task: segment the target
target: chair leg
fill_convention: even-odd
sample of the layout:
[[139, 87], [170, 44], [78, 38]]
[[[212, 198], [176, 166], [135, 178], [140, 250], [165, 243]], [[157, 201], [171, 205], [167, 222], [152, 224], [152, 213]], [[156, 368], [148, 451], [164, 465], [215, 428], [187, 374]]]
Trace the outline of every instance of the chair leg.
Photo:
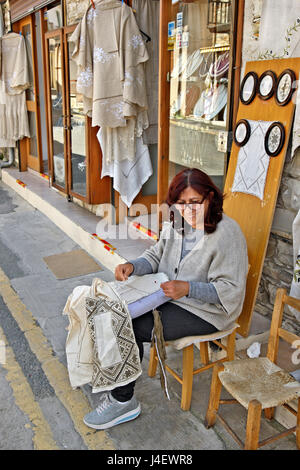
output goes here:
[[216, 364], [213, 369], [212, 380], [208, 407], [205, 420], [205, 426], [208, 428], [212, 427], [216, 421], [216, 416], [218, 411], [221, 393], [222, 385], [218, 375], [220, 372], [224, 370], [224, 364]]
[[261, 416], [262, 406], [260, 402], [256, 400], [252, 400], [249, 404], [248, 409], [247, 424], [246, 433], [245, 450], [256, 450], [258, 447], [260, 427]]
[[200, 354], [201, 362], [203, 365], [207, 365], [209, 362], [208, 344], [208, 342], [200, 342]]
[[296, 441], [297, 447], [300, 451], [300, 398], [298, 398], [298, 406], [297, 419], [296, 436]]
[[181, 406], [182, 410], [186, 411], [190, 409], [192, 394], [194, 359], [194, 349], [193, 345], [188, 346], [183, 349], [183, 358], [182, 381], [183, 379], [182, 385], [182, 389]]
[[227, 341], [227, 358], [230, 362], [231, 361], [235, 359], [235, 344], [236, 336], [236, 332], [235, 330], [228, 336]]
[[158, 358], [157, 358], [155, 346], [151, 346], [150, 350], [150, 354], [148, 370], [148, 374], [150, 377], [154, 377], [156, 374], [157, 366], [158, 362]]
[[272, 420], [274, 416], [275, 409], [273, 406], [272, 408], [268, 408], [264, 409], [264, 412], [266, 419], [271, 420]]

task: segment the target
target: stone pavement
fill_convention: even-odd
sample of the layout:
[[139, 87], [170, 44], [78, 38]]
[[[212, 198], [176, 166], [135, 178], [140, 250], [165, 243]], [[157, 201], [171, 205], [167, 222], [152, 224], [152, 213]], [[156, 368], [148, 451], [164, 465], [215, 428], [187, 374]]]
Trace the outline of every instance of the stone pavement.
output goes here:
[[[92, 394], [89, 385], [75, 391], [70, 388], [67, 375], [65, 349], [68, 320], [61, 314], [67, 298], [75, 286], [86, 284], [90, 285], [95, 276], [108, 280], [113, 280], [113, 272], [101, 265], [98, 273], [58, 281], [44, 262], [43, 257], [77, 249], [78, 245], [43, 214], [28, 203], [2, 182], [0, 182], [0, 340], [5, 342], [6, 362], [0, 366], [0, 449], [105, 449], [128, 450], [213, 450], [238, 449], [237, 443], [218, 424], [208, 431], [203, 424], [209, 395], [211, 371], [205, 372], [195, 377], [191, 410], [184, 413], [180, 408], [180, 386], [172, 377], [168, 376], [171, 400], [166, 399], [160, 387], [159, 376], [151, 379], [146, 375], [150, 348], [146, 347], [142, 375], [136, 384], [136, 394], [142, 405], [142, 413], [138, 419], [103, 432], [89, 429], [82, 422], [82, 415], [97, 404], [97, 394]], [[233, 405], [224, 409], [224, 416], [240, 436], [244, 437], [246, 413], [241, 407]], [[266, 449], [296, 449], [295, 438], [291, 436], [264, 447]], [[271, 423], [263, 420], [261, 437], [265, 437], [283, 428], [275, 420]], [[180, 371], [181, 354], [168, 349], [168, 360]]]

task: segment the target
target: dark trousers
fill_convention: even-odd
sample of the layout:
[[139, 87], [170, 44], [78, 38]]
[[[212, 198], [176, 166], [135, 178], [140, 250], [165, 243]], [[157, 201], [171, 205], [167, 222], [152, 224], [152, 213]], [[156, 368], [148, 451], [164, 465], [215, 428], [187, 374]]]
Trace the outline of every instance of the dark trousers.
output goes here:
[[[159, 307], [158, 309], [161, 313], [161, 319], [163, 328], [164, 340], [169, 341], [184, 337], [209, 334], [218, 331], [213, 325], [200, 318], [194, 314], [174, 304], [167, 302]], [[142, 361], [144, 352], [143, 343], [146, 342], [151, 342], [151, 338], [154, 322], [152, 312], [148, 312], [132, 321], [134, 332], [140, 355], [140, 360]], [[124, 386], [115, 388], [111, 393], [114, 398], [121, 402], [127, 401], [131, 399], [134, 393], [135, 382], [132, 382]]]

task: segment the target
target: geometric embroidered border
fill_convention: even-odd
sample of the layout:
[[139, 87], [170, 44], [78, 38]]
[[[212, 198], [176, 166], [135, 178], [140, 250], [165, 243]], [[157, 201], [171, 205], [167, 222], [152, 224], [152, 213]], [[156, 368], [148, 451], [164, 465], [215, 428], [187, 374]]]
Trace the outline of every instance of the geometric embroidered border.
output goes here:
[[[135, 340], [131, 319], [121, 302], [110, 300], [100, 296], [96, 298], [86, 297], [86, 308], [87, 320], [91, 338], [93, 345], [93, 374], [92, 381], [93, 393], [108, 390], [112, 390], [119, 386], [125, 385], [135, 380], [141, 375], [142, 371], [139, 354], [139, 350]], [[111, 326], [121, 358], [121, 361], [109, 367], [103, 367], [99, 360], [95, 334], [96, 334], [94, 321], [97, 316], [108, 312], [111, 314]]]

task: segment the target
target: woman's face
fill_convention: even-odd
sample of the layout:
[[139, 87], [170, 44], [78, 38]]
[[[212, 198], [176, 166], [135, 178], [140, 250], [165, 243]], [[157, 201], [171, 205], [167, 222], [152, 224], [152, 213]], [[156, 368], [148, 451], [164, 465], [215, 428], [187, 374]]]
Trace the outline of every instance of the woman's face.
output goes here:
[[186, 187], [180, 194], [175, 206], [187, 223], [193, 227], [200, 230], [204, 230], [204, 218], [207, 211], [208, 206], [209, 202], [206, 198], [204, 201], [204, 196], [200, 194], [195, 190], [191, 187]]

